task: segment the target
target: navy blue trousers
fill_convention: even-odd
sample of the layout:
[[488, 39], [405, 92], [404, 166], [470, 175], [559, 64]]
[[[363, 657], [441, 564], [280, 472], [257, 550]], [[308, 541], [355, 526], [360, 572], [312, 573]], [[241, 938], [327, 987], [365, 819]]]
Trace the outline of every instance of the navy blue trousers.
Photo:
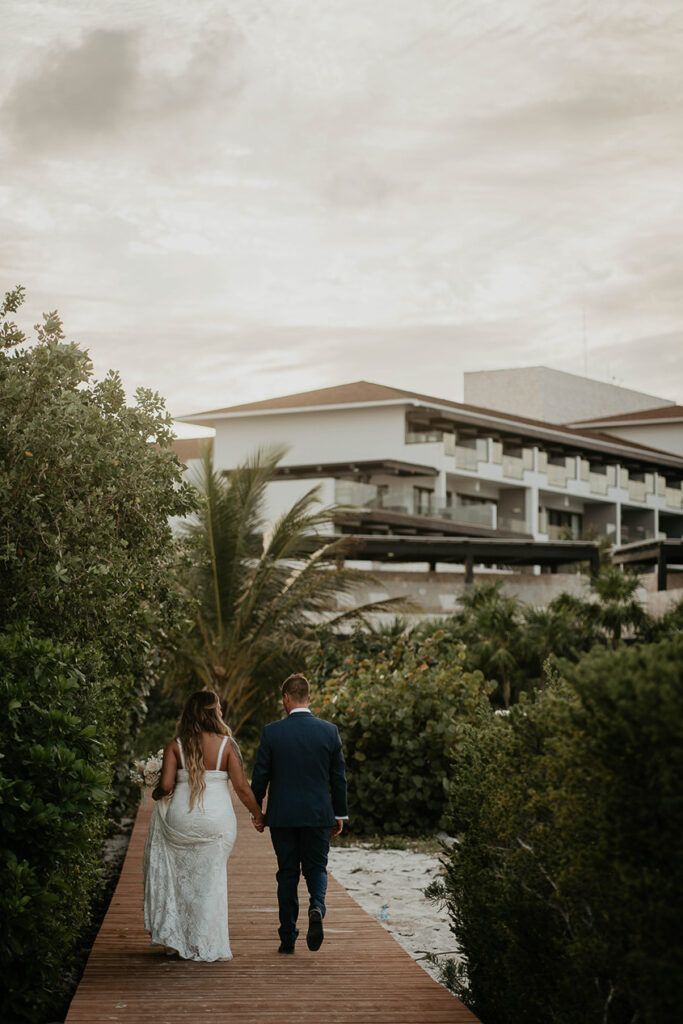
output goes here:
[[309, 891], [309, 909], [318, 908], [325, 915], [325, 899], [327, 887], [327, 865], [330, 841], [330, 827], [300, 827], [296, 828], [270, 828], [271, 838], [278, 862], [277, 887], [280, 926], [279, 930], [280, 940], [284, 945], [293, 946], [298, 935], [297, 922], [299, 910], [298, 885], [302, 871]]

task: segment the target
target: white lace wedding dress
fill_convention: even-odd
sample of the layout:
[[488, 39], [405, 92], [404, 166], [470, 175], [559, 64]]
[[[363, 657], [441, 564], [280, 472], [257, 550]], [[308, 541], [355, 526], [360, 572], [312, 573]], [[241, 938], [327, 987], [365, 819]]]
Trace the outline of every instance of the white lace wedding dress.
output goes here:
[[225, 738], [219, 752], [216, 770], [205, 772], [206, 788], [201, 801], [196, 801], [191, 811], [189, 777], [181, 744], [178, 739], [182, 766], [177, 772], [175, 788], [171, 797], [157, 801], [151, 819], [143, 857], [144, 899], [144, 925], [151, 934], [151, 943], [177, 951], [182, 958], [197, 961], [232, 960], [228, 928], [227, 860], [236, 839], [236, 820], [228, 788], [228, 773], [218, 770], [227, 738]]

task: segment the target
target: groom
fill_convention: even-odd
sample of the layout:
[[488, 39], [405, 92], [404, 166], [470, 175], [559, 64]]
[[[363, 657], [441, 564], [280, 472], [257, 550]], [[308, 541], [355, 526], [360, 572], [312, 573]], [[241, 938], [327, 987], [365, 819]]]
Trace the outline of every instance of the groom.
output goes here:
[[269, 786], [267, 807], [264, 823], [253, 822], [260, 833], [268, 825], [278, 863], [277, 882], [280, 928], [280, 953], [293, 954], [298, 933], [297, 922], [299, 907], [297, 892], [301, 871], [305, 878], [310, 898], [308, 917], [307, 945], [310, 950], [316, 951], [322, 945], [327, 883], [327, 866], [330, 838], [341, 833], [347, 812], [345, 765], [340, 737], [336, 726], [313, 716], [309, 709], [310, 690], [308, 681], [302, 674], [288, 676], [282, 687], [282, 698], [287, 717], [264, 727], [251, 780], [252, 790], [260, 807]]

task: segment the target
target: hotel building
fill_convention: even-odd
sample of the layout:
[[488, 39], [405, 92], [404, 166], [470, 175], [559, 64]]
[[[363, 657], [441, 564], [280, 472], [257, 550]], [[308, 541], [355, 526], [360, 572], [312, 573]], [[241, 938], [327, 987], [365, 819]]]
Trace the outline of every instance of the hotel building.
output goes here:
[[[228, 472], [261, 446], [280, 444], [287, 448], [269, 492], [269, 515], [274, 518], [314, 484], [319, 485], [323, 502], [345, 506], [335, 521], [338, 532], [368, 535], [515, 538], [544, 541], [608, 538], [614, 546], [652, 539], [683, 537], [683, 409], [665, 400], [541, 367], [466, 374], [464, 403], [362, 381], [185, 416], [182, 421], [215, 429], [214, 466]], [[186, 459], [192, 443], [184, 441]]]

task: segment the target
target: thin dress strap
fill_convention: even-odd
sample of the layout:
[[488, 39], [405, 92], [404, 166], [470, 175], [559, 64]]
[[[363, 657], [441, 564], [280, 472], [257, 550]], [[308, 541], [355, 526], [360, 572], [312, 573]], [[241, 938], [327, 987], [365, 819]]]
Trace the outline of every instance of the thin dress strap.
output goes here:
[[182, 768], [184, 771], [185, 767], [185, 759], [181, 741], [180, 738], [175, 738], [179, 749]]
[[216, 771], [219, 771], [221, 763], [223, 752], [228, 741], [229, 737], [225, 736], [219, 750], [216, 767]]

